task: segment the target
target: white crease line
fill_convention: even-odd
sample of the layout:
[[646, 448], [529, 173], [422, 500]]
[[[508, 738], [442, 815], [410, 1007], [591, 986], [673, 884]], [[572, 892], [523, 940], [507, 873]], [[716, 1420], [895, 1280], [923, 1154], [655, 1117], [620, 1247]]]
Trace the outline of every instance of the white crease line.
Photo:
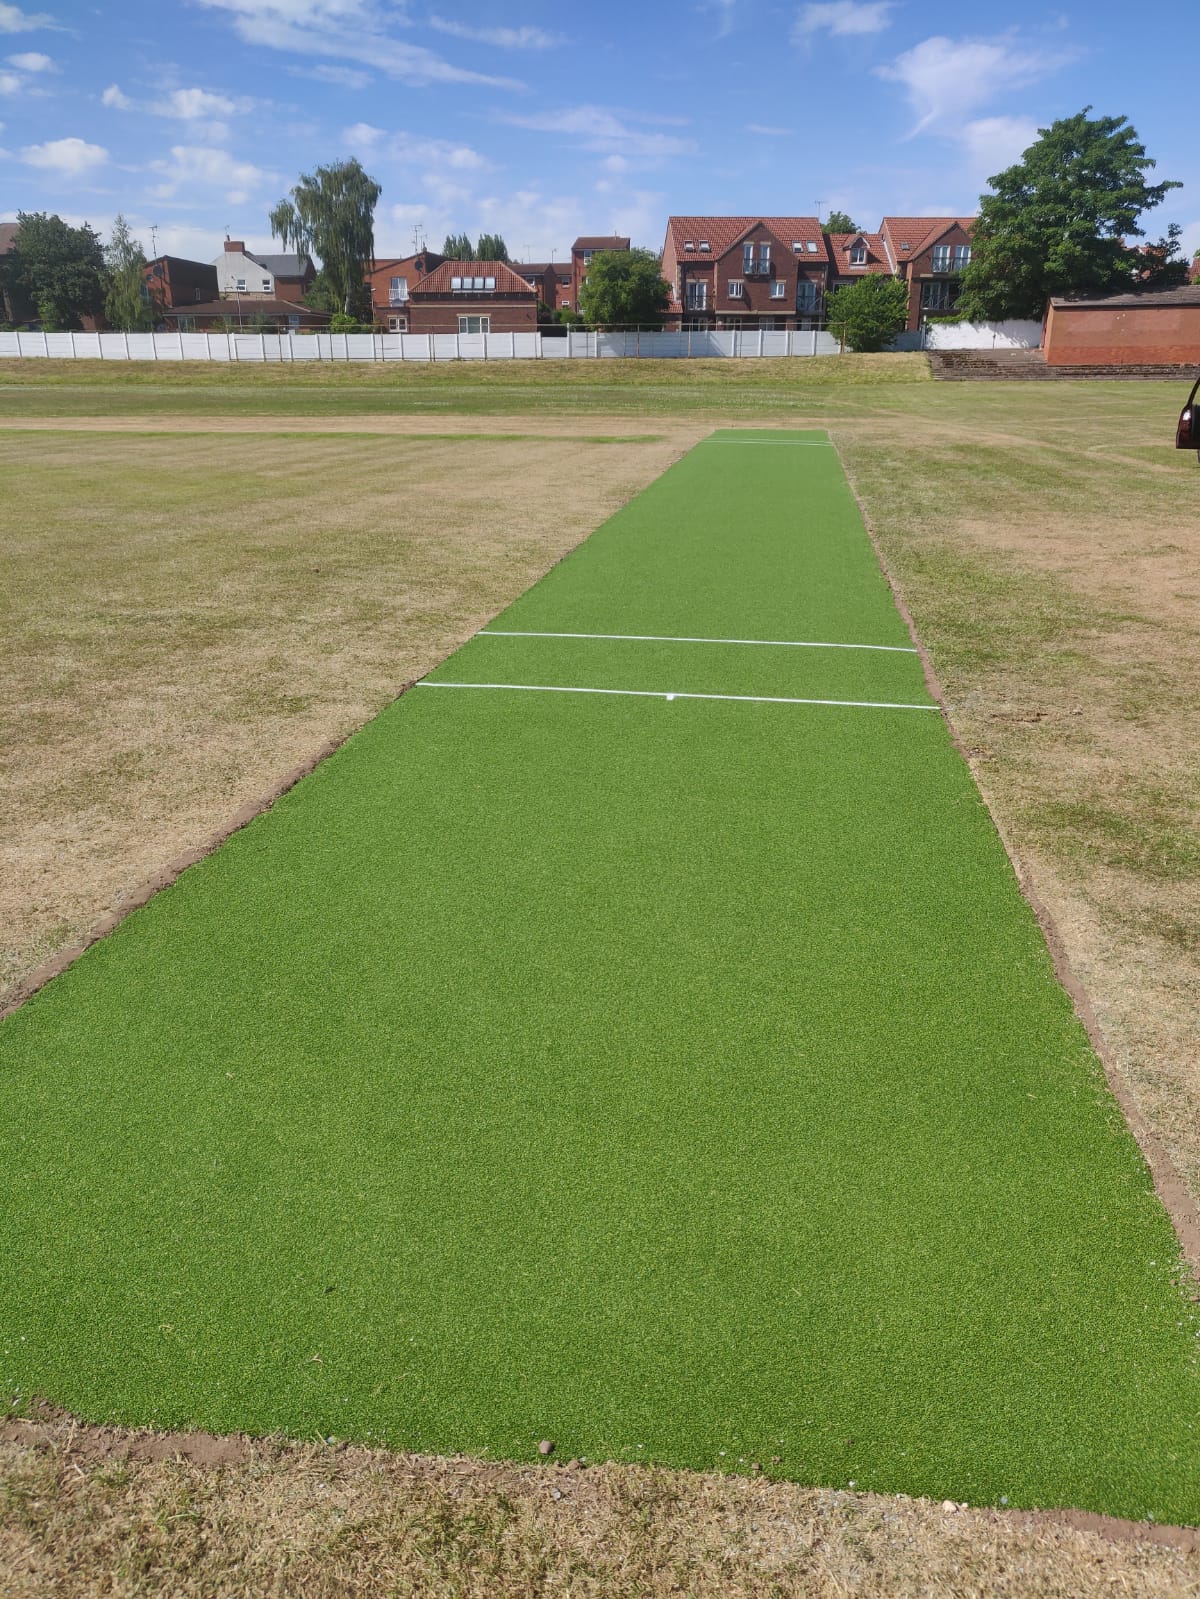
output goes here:
[[531, 630], [504, 630], [484, 628], [474, 636], [528, 637], [594, 640], [672, 642], [706, 644], [801, 648], [860, 650], [917, 654], [916, 648], [871, 644], [810, 641], [786, 641], [731, 638], [718, 638], [660, 635], [616, 635], [575, 632], [558, 632]]
[[799, 448], [803, 447], [820, 448], [835, 448], [830, 441], [784, 441], [778, 444], [769, 440], [749, 439], [745, 440], [731, 439], [705, 439], [698, 442], [693, 448], [718, 445], [738, 445], [743, 446], [752, 445], [775, 448]]
[[418, 682], [415, 687], [506, 690], [603, 695], [633, 697], [651, 697], [667, 700], [684, 699], [763, 703], [770, 703], [925, 711], [939, 711], [937, 705], [770, 696], [711, 694], [682, 691], [640, 691], [609, 688], [498, 683], [434, 681], [427, 679]]

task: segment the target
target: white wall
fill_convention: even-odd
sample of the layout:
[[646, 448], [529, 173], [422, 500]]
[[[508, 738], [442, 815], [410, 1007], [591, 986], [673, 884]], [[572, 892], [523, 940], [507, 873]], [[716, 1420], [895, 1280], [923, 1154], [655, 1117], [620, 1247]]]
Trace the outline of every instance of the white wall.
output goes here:
[[223, 296], [236, 294], [238, 279], [244, 280], [244, 287], [240, 292], [250, 295], [275, 295], [275, 280], [273, 274], [259, 263], [242, 253], [224, 253], [213, 262], [217, 273], [219, 295]]
[[998, 349], [1031, 349], [1041, 347], [1042, 322], [1029, 320], [1006, 320], [993, 322], [946, 324], [930, 324], [926, 330], [925, 348], [933, 350]]

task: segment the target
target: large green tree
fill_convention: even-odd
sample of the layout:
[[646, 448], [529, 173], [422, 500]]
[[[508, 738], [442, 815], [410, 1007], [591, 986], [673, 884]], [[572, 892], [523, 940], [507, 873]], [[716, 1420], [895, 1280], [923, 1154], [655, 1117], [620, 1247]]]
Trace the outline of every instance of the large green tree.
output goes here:
[[835, 209], [821, 226], [822, 233], [827, 235], [834, 234], [851, 234], [860, 231], [848, 213]]
[[1077, 114], [1053, 122], [1023, 154], [1022, 160], [988, 180], [992, 192], [983, 195], [957, 312], [972, 319], [1041, 318], [1049, 296], [1101, 293], [1133, 286], [1139, 253], [1128, 241], [1142, 237], [1139, 217], [1160, 203], [1177, 182], [1148, 183], [1147, 175], [1155, 166], [1125, 117], [1089, 117], [1089, 105]]
[[364, 279], [374, 254], [373, 215], [382, 189], [355, 158], [303, 174], [290, 192], [292, 197], [283, 199], [270, 211], [269, 224], [273, 235], [287, 248], [317, 256], [340, 310], [349, 315], [369, 314], [369, 291]]
[[445, 237], [441, 253], [447, 258], [453, 260], [476, 260], [475, 248], [468, 234], [449, 234]]
[[630, 250], [599, 251], [593, 255], [579, 297], [579, 308], [587, 322], [596, 325], [614, 327], [654, 326], [658, 323], [669, 302], [669, 287], [662, 277], [660, 257], [649, 249], [635, 248]]
[[57, 214], [17, 212], [18, 240], [6, 264], [6, 277], [13, 290], [31, 301], [44, 328], [49, 331], [69, 331], [81, 328], [83, 316], [97, 316], [105, 306], [105, 258], [99, 235], [86, 224], [72, 228]]
[[830, 332], [844, 341], [854, 352], [876, 352], [885, 349], [905, 326], [908, 304], [908, 287], [902, 280], [883, 274], [871, 274], [831, 292], [826, 298], [826, 318]]
[[105, 318], [111, 328], [120, 331], [151, 331], [156, 319], [156, 309], [148, 293], [144, 272], [147, 263], [142, 244], [133, 237], [128, 222], [119, 213], [114, 222], [109, 242], [104, 251], [106, 269]]
[[485, 233], [479, 235], [478, 244], [473, 244], [468, 233], [446, 235], [441, 253], [449, 259], [469, 261], [491, 261], [508, 262], [510, 258], [507, 245], [502, 235]]

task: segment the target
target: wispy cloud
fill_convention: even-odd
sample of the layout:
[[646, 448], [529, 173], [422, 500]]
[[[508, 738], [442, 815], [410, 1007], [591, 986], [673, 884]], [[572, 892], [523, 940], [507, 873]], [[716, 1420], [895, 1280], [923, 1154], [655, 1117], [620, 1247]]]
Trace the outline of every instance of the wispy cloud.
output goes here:
[[606, 155], [616, 155], [638, 159], [645, 162], [693, 154], [698, 149], [694, 140], [656, 131], [653, 124], [679, 125], [679, 119], [617, 111], [592, 105], [582, 105], [557, 111], [526, 115], [506, 115], [498, 119], [507, 124], [533, 131], [563, 134], [576, 140], [579, 148]]
[[290, 75], [328, 83], [351, 90], [360, 90], [368, 86], [372, 80], [372, 76], [369, 72], [356, 68], [325, 65], [318, 65], [310, 68], [292, 66], [287, 69]]
[[361, 121], [343, 130], [342, 140], [351, 149], [371, 156], [377, 160], [384, 158], [394, 161], [408, 171], [429, 174], [452, 172], [459, 175], [472, 172], [480, 173], [494, 170], [492, 161], [464, 142], [434, 138], [401, 130], [391, 132]]
[[21, 88], [24, 81], [20, 74], [0, 71], [0, 94], [16, 94]]
[[549, 32], [536, 26], [508, 27], [477, 27], [431, 15], [429, 19], [429, 27], [448, 36], [506, 49], [527, 50], [543, 50], [557, 47], [567, 42], [564, 35]]
[[792, 135], [793, 129], [752, 123], [746, 125], [745, 131], [755, 136], [776, 138], [777, 137], [787, 137]]
[[231, 14], [235, 30], [245, 42], [295, 54], [362, 63], [413, 87], [442, 83], [461, 83], [508, 89], [524, 88], [518, 80], [461, 69], [429, 50], [395, 38], [389, 30], [393, 26], [411, 26], [407, 18], [393, 8], [385, 9], [374, 0], [198, 0], [203, 6]]
[[186, 121], [199, 120], [215, 116], [229, 116], [240, 110], [252, 110], [255, 103], [251, 101], [237, 102], [227, 96], [197, 87], [174, 89], [147, 108], [159, 115]]
[[50, 56], [37, 52], [27, 52], [10, 55], [6, 58], [8, 62], [23, 72], [32, 73], [38, 73], [57, 72], [59, 69]]
[[122, 110], [133, 109], [134, 102], [124, 94], [118, 85], [114, 83], [108, 86], [102, 93], [101, 102], [105, 107]]
[[823, 0], [823, 3], [810, 3], [803, 6], [797, 17], [793, 30], [793, 42], [808, 41], [813, 35], [823, 32], [836, 36], [857, 36], [874, 34], [885, 30], [890, 24], [890, 13], [894, 6], [894, 0]]
[[5, 3], [0, 3], [0, 33], [12, 34], [20, 32], [54, 28], [58, 26], [53, 18], [45, 14], [24, 13], [19, 7]]
[[902, 86], [917, 119], [910, 136], [930, 128], [941, 131], [961, 124], [972, 110], [1001, 94], [1050, 75], [1074, 58], [1075, 52], [1069, 49], [1054, 50], [1024, 45], [1012, 34], [990, 39], [930, 37], [899, 56], [892, 64], [874, 69], [879, 77]]
[[65, 176], [80, 176], [91, 172], [108, 161], [110, 152], [104, 147], [86, 142], [78, 137], [68, 137], [62, 139], [24, 147], [21, 152], [21, 160], [29, 165]]

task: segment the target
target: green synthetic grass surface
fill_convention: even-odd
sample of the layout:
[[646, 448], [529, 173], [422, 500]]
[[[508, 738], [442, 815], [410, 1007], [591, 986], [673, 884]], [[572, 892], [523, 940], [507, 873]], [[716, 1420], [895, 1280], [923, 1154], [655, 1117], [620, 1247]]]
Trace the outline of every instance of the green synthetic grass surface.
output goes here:
[[[755, 1460], [799, 1481], [1191, 1521], [1200, 1518], [1196, 1320], [1181, 1288], [1178, 1244], [1066, 998], [971, 778], [936, 713], [416, 688], [262, 817], [137, 914], [0, 1027], [5, 1137], [0, 1173], [0, 1380], [18, 1400], [38, 1392], [88, 1418], [365, 1438], [420, 1449], [528, 1456], [549, 1436], [561, 1453], [737, 1467]], [[909, 644], [831, 450], [699, 447], [496, 621], [496, 627]], [[687, 684], [841, 684], [852, 699], [867, 679], [927, 700], [911, 655], [647, 644]], [[477, 638], [433, 676], [467, 676], [502, 649], [514, 682], [570, 667], [585, 684], [634, 669], [632, 643]]]

